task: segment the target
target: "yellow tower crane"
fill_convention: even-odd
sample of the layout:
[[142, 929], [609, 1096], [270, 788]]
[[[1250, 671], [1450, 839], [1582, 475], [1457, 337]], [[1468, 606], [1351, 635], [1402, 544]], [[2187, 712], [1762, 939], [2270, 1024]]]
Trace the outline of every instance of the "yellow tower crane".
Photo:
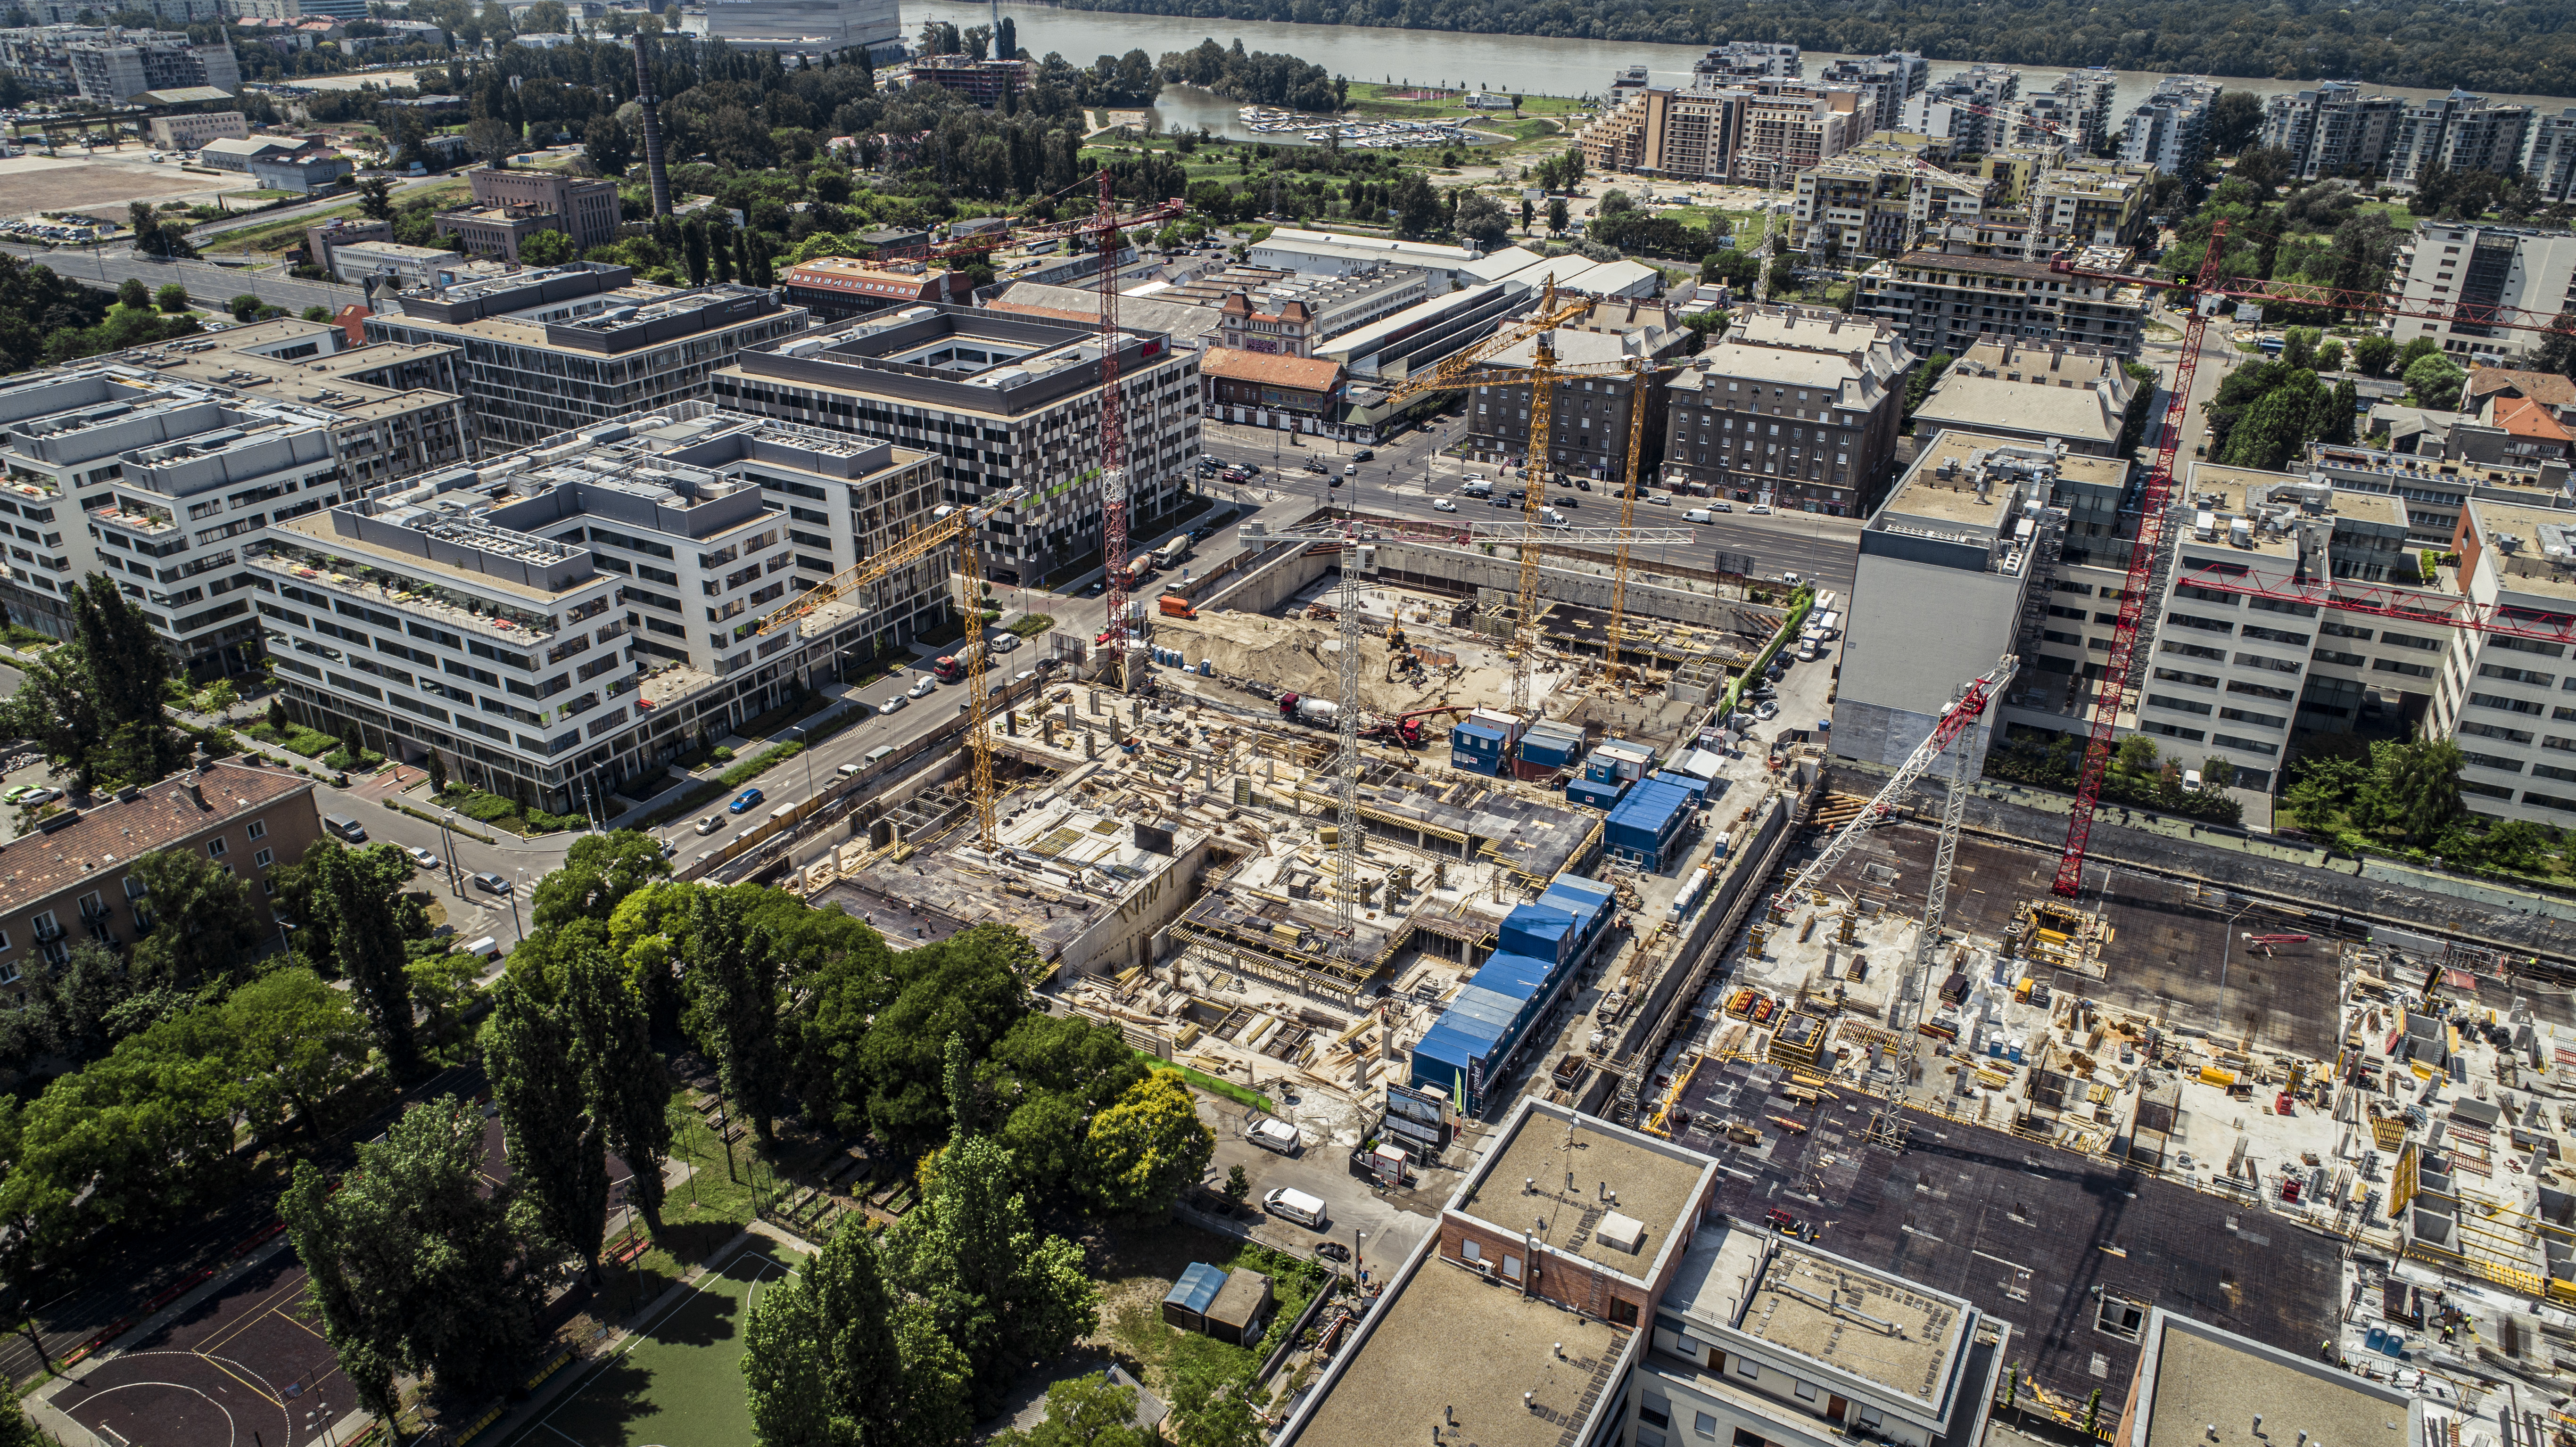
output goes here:
[[[837, 602], [951, 546], [956, 546], [961, 619], [978, 620], [982, 609], [980, 559], [977, 541], [981, 527], [1000, 511], [1018, 504], [1025, 490], [1016, 490], [970, 506], [946, 505], [937, 510], [930, 521], [882, 551], [869, 556], [770, 615], [758, 631], [765, 636], [809, 619], [820, 609]], [[986, 724], [988, 694], [985, 673], [988, 650], [977, 622], [967, 622], [969, 640], [962, 650], [969, 699], [967, 739], [971, 758], [973, 802], [981, 848], [991, 852], [997, 843], [991, 736]]]

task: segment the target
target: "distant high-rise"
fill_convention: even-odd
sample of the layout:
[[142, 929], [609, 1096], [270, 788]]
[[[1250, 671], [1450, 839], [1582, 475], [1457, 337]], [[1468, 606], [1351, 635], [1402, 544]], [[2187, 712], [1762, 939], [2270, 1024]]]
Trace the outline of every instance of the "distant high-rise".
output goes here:
[[734, 45], [822, 53], [861, 48], [881, 59], [889, 59], [901, 53], [902, 25], [896, 0], [708, 0], [709, 34]]

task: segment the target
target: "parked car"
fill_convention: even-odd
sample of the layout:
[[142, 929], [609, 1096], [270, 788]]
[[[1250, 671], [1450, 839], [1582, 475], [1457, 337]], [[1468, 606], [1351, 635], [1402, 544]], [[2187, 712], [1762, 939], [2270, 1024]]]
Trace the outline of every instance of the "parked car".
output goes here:
[[432, 852], [417, 846], [405, 847], [404, 853], [418, 869], [434, 871], [442, 868], [442, 861]]
[[1769, 515], [1774, 511], [1769, 504], [1761, 503], [1754, 503], [1746, 510], [1752, 515]]
[[732, 800], [728, 807], [729, 812], [736, 815], [744, 814], [765, 801], [765, 794], [760, 788], [754, 786], [747, 788]]
[[1316, 1255], [1322, 1259], [1338, 1263], [1346, 1263], [1352, 1258], [1349, 1248], [1336, 1241], [1326, 1240], [1318, 1243], [1315, 1248]]
[[912, 698], [926, 697], [935, 692], [938, 685], [935, 678], [925, 674], [907, 691], [906, 696]]
[[908, 694], [899, 693], [884, 700], [878, 707], [881, 714], [890, 714], [907, 707], [910, 699]]
[[1362, 462], [1372, 460], [1374, 456], [1373, 448], [1362, 447], [1357, 449], [1351, 454], [1354, 460]]
[[511, 893], [511, 881], [497, 873], [483, 872], [471, 875], [471, 882], [479, 889], [492, 894], [505, 896]]
[[1347, 463], [1342, 472], [1343, 477], [1352, 477], [1358, 475], [1359, 469], [1357, 463]]
[[1096, 580], [1084, 589], [1082, 596], [1086, 598], [1095, 598], [1101, 596], [1106, 590], [1105, 580]]

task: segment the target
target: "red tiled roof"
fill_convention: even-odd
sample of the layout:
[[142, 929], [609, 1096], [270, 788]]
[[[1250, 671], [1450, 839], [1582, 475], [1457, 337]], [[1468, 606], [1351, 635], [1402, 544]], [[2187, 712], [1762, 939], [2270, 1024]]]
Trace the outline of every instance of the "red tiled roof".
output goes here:
[[333, 324], [341, 328], [346, 335], [349, 347], [365, 345], [363, 321], [373, 313], [367, 306], [357, 303], [349, 303], [340, 308], [333, 320]]
[[2550, 409], [2539, 401], [2526, 398], [2499, 398], [2493, 409], [2494, 423], [2514, 436], [2532, 438], [2563, 444], [2571, 440], [2571, 433], [2551, 415]]
[[[0, 844], [0, 913], [22, 909], [104, 870], [265, 809], [295, 794], [311, 794], [312, 782], [285, 771], [216, 762], [194, 776], [182, 774], [143, 789], [134, 799], [100, 803], [80, 811], [72, 822]], [[192, 776], [202, 791], [203, 803], [191, 786]]]
[[1214, 346], [1202, 353], [1201, 370], [1206, 375], [1260, 385], [1318, 392], [1330, 391], [1340, 377], [1341, 365], [1328, 359], [1307, 358]]

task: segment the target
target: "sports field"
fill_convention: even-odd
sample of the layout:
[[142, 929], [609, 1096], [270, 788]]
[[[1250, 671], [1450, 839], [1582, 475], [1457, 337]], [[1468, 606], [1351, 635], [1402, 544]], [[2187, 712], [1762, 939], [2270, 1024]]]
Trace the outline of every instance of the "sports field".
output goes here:
[[767, 1243], [754, 1239], [721, 1267], [706, 1273], [687, 1294], [611, 1356], [581, 1369], [584, 1374], [548, 1411], [512, 1440], [516, 1447], [740, 1447], [754, 1440], [740, 1370], [745, 1312], [753, 1293], [783, 1278], [801, 1262], [771, 1256]]

